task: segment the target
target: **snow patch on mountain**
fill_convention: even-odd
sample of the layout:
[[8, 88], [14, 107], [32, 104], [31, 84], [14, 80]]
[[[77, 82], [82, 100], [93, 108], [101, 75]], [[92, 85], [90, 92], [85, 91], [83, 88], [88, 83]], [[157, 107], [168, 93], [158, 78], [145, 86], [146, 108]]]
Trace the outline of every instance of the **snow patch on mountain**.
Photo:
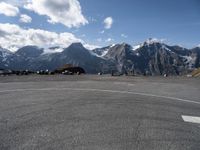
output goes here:
[[134, 45], [132, 50], [134, 51], [146, 45], [149, 45], [147, 46], [157, 43], [163, 44], [163, 46], [165, 46], [165, 47], [162, 48], [164, 48], [170, 51], [171, 51], [171, 50], [167, 48], [164, 44], [163, 43], [165, 40], [164, 39], [150, 38], [148, 39], [143, 43], [136, 45]]
[[8, 55], [9, 57], [12, 53], [12, 52], [8, 50], [1, 47], [0, 48], [0, 57], [2, 57], [2, 60], [3, 62], [7, 61]]
[[136, 56], [140, 56], [140, 52], [139, 54], [137, 51]]
[[115, 45], [116, 47], [116, 44], [112, 44], [111, 46], [110, 44], [110, 48], [114, 47]]
[[185, 63], [189, 66], [190, 69], [194, 68], [195, 63], [197, 58], [195, 57], [197, 56], [181, 56], [185, 59]]
[[101, 57], [103, 57], [107, 54], [111, 47], [112, 48], [116, 46], [116, 44], [113, 44], [109, 46], [109, 48], [104, 49], [104, 51], [102, 53]]
[[133, 46], [132, 50], [134, 51], [142, 47], [144, 45], [141, 44]]
[[170, 52], [172, 52], [172, 50], [167, 47], [167, 46], [163, 44], [162, 47], [162, 49], [164, 49]]
[[108, 49], [104, 49], [106, 50], [102, 53], [101, 57], [105, 56], [108, 52], [110, 50]]
[[111, 44], [113, 45], [107, 46], [109, 47], [99, 48], [92, 50], [92, 54], [98, 57], [100, 57], [104, 59], [104, 57], [108, 52], [110, 49], [116, 46], [116, 44]]
[[105, 48], [107, 49], [102, 50], [101, 54], [98, 54], [94, 52], [91, 52], [92, 54], [98, 57], [102, 57], [102, 58], [108, 53], [109, 49], [110, 48]]

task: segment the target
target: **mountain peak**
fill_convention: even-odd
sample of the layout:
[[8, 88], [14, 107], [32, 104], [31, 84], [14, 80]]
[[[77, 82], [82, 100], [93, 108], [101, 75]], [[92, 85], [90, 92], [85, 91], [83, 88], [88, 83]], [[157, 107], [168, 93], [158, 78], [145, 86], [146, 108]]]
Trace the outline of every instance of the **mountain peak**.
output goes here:
[[17, 52], [29, 51], [38, 50], [42, 50], [38, 47], [33, 45], [29, 45], [19, 48]]
[[130, 45], [128, 43], [123, 42], [122, 44], [123, 46]]
[[85, 50], [85, 48], [81, 42], [76, 42], [78, 43], [73, 43], [68, 47], [71, 48], [84, 48]]
[[84, 55], [82, 56], [87, 55], [89, 54], [87, 53], [90, 53], [88, 49], [84, 47], [82, 43], [72, 43], [69, 47], [65, 48], [63, 52], [64, 53], [67, 55], [69, 55], [73, 54], [75, 56], [76, 55], [82, 57], [81, 55]]
[[41, 54], [43, 53], [44, 49], [40, 48], [36, 46], [30, 45], [26, 46], [25, 46], [19, 49], [16, 53], [18, 55], [20, 55], [26, 57], [37, 57]]

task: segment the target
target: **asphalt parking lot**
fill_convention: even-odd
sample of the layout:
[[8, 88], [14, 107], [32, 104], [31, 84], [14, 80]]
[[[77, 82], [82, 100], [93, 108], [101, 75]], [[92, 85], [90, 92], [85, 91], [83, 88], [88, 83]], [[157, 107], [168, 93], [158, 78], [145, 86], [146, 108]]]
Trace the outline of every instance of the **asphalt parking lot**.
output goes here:
[[200, 150], [200, 78], [173, 77], [166, 78], [160, 77], [121, 77], [99, 76], [86, 75], [80, 76], [53, 76], [16, 76], [0, 77], [0, 150]]

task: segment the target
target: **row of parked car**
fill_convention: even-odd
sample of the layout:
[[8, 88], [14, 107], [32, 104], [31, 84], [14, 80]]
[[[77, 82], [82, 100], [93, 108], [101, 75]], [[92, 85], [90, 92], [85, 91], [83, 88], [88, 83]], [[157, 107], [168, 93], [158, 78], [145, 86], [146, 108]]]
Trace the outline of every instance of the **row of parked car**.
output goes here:
[[34, 72], [27, 70], [20, 71], [8, 70], [4, 69], [0, 69], [0, 75], [27, 75], [35, 73]]
[[13, 75], [11, 74], [20, 75], [27, 75], [31, 74], [46, 75], [62, 74], [65, 75], [77, 75], [84, 74], [86, 73], [84, 69], [78, 66], [75, 66], [71, 64], [66, 64], [60, 67], [61, 68], [56, 69], [53, 71], [49, 71], [48, 69], [46, 70], [39, 70], [35, 72], [27, 70], [20, 71], [16, 71], [10, 70], [0, 69], [0, 75]]
[[62, 72], [55, 72], [54, 70], [54, 72], [47, 70], [40, 70], [35, 72], [27, 70], [16, 71], [10, 70], [0, 69], [0, 76], [16, 75], [29, 75], [33, 74], [42, 75], [52, 75], [56, 74], [71, 75], [78, 74], [78, 75], [81, 73], [77, 72], [79, 73], [74, 73], [66, 70]]

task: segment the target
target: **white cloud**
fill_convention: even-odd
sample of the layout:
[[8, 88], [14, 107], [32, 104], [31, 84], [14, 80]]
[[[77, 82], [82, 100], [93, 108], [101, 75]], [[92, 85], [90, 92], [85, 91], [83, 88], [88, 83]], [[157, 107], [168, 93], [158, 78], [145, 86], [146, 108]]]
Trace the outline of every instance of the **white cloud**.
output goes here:
[[12, 16], [13, 17], [18, 15], [19, 11], [18, 7], [16, 7], [10, 4], [4, 2], [0, 2], [0, 14], [3, 14], [7, 16]]
[[154, 38], [150, 38], [145, 41], [145, 42], [149, 44], [156, 43], [162, 43], [166, 41], [166, 39], [162, 39]]
[[87, 44], [84, 44], [84, 47], [90, 50], [93, 50], [97, 48], [100, 48], [100, 46]]
[[32, 22], [32, 18], [29, 16], [25, 14], [21, 14], [20, 17], [19, 21], [25, 23], [31, 23]]
[[124, 34], [121, 34], [121, 37], [126, 38], [128, 38], [128, 36]]
[[109, 38], [105, 40], [105, 42], [109, 42], [107, 43], [112, 42], [115, 40], [111, 38]]
[[105, 17], [104, 24], [105, 29], [110, 29], [112, 26], [113, 22], [113, 18], [111, 17], [107, 17], [106, 19]]
[[1, 46], [12, 51], [16, 51], [17, 49], [27, 45], [34, 45], [45, 48], [57, 46], [63, 47], [67, 47], [68, 46], [72, 43], [76, 42], [80, 42], [88, 48], [92, 48], [96, 47], [94, 45], [90, 45], [86, 43], [82, 40], [76, 37], [76, 36], [72, 34], [67, 32], [61, 33], [52, 32], [44, 30], [36, 29], [24, 29], [18, 26], [19, 25], [12, 24], [6, 23], [8, 24], [1, 24], [0, 22], [0, 46]]
[[83, 16], [80, 4], [78, 0], [29, 0], [28, 4], [27, 4], [24, 6], [25, 8], [33, 11], [40, 15], [43, 15], [48, 16], [48, 22], [51, 23], [60, 23], [70, 28], [73, 27], [79, 27], [88, 23], [87, 19]]

